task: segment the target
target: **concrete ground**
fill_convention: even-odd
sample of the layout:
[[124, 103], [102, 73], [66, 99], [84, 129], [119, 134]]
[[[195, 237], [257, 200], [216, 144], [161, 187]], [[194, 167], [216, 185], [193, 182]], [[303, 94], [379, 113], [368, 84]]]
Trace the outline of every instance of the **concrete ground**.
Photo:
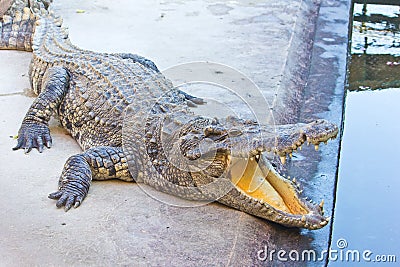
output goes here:
[[[0, 51], [0, 169], [0, 227], [1, 231], [0, 250], [0, 265], [5, 266], [108, 266], [119, 265], [142, 266], [249, 266], [270, 265], [270, 262], [258, 259], [258, 252], [267, 246], [269, 250], [299, 250], [314, 249], [318, 252], [328, 248], [331, 224], [319, 231], [288, 229], [218, 204], [213, 204], [192, 208], [175, 207], [147, 196], [137, 184], [116, 181], [94, 182], [89, 195], [80, 208], [67, 213], [56, 209], [55, 202], [47, 198], [47, 194], [56, 190], [58, 178], [64, 163], [68, 157], [81, 151], [77, 144], [58, 124], [56, 120], [50, 121], [54, 147], [40, 154], [34, 150], [28, 155], [10, 149], [17, 143], [14, 139], [25, 113], [34, 99], [30, 94], [27, 72], [31, 54], [13, 51]], [[316, 53], [318, 58], [326, 58], [321, 49], [334, 54], [330, 58], [335, 73], [324, 81], [343, 82], [344, 78], [336, 73], [343, 73], [343, 59], [337, 65], [334, 58], [343, 51], [332, 51], [347, 41], [346, 32], [336, 33], [318, 47], [312, 46], [316, 31], [334, 31], [330, 28], [316, 28], [320, 6], [318, 1], [291, 0], [287, 1], [212, 1], [204, 0], [182, 1], [178, 0], [124, 1], [84, 1], [72, 0], [65, 2], [55, 0], [54, 10], [64, 18], [64, 24], [69, 26], [71, 41], [82, 48], [105, 52], [131, 52], [145, 56], [155, 61], [161, 70], [183, 63], [197, 61], [218, 62], [239, 70], [253, 81], [267, 100], [268, 105], [260, 106], [259, 110], [272, 108], [277, 122], [291, 122], [319, 117], [328, 117], [341, 124], [340, 94], [334, 84], [323, 94], [315, 97], [303, 92], [309, 77], [309, 66], [316, 60], [310, 56]], [[332, 213], [338, 143], [337, 141], [317, 152], [306, 149], [290, 162], [284, 171], [299, 178], [305, 184], [306, 194], [318, 201], [325, 196], [328, 215]], [[348, 1], [323, 1], [321, 9], [329, 15], [323, 19], [333, 22], [335, 10], [347, 11]], [[274, 265], [302, 266], [305, 262], [280, 262], [275, 259]], [[308, 110], [298, 93], [305, 97], [313, 110]], [[347, 24], [346, 18], [334, 22], [342, 26]], [[309, 265], [321, 266], [326, 262], [323, 260]], [[318, 186], [322, 182], [326, 183], [321, 193]], [[334, 102], [335, 113], [328, 112]], [[320, 172], [321, 165], [325, 166], [323, 176]], [[248, 93], [248, 101], [255, 97]], [[313, 83], [317, 77], [311, 75]], [[172, 201], [172, 197], [164, 196]]]

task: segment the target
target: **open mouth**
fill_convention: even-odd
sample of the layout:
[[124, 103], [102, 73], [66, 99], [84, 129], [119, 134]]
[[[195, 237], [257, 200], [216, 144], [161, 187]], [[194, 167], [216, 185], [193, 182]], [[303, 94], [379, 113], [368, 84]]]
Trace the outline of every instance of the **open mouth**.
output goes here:
[[[256, 203], [259, 210], [251, 211], [254, 215], [268, 219], [287, 226], [296, 226], [311, 229], [318, 229], [328, 224], [329, 218], [324, 217], [324, 211], [323, 210], [324, 200], [317, 204], [301, 196], [302, 192], [299, 185], [295, 179], [290, 180], [280, 175], [265, 157], [261, 151], [257, 153], [252, 153], [247, 157], [238, 157], [228, 156], [228, 177], [238, 191], [250, 201]], [[335, 133], [321, 140], [310, 140], [305, 137], [296, 145], [286, 151], [276, 153], [282, 159], [296, 150], [306, 141], [315, 145], [317, 150], [320, 142], [326, 142], [330, 139], [335, 138], [336, 134]]]
[[303, 215], [308, 213], [307, 207], [299, 200], [299, 192], [295, 186], [295, 183], [282, 177], [282, 176], [277, 173], [268, 161], [263, 160], [263, 155], [258, 155], [248, 158], [250, 159], [236, 158], [232, 158], [230, 164], [229, 177], [238, 190], [247, 195], [258, 200], [262, 203], [265, 203], [274, 208], [283, 212], [295, 215]]

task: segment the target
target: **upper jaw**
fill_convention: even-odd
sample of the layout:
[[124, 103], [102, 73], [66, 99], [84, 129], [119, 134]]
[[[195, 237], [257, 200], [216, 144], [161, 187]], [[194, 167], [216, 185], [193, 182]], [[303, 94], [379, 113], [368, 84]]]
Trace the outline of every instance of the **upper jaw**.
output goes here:
[[320, 143], [326, 143], [331, 139], [335, 139], [338, 133], [338, 128], [336, 125], [325, 120], [316, 120], [307, 124], [302, 123], [267, 127], [268, 126], [259, 126], [259, 130], [257, 132], [251, 131], [237, 137], [235, 136], [229, 136], [229, 139], [222, 145], [229, 148], [232, 155], [241, 157], [252, 156], [258, 157], [261, 152], [271, 152], [280, 157], [282, 163], [284, 164], [288, 156], [292, 158], [292, 153], [302, 149], [302, 144], [313, 144], [318, 151]]

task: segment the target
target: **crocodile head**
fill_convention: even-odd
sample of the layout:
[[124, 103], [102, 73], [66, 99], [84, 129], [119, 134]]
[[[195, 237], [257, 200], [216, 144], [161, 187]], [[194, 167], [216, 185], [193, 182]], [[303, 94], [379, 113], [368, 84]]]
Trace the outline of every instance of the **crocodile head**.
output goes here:
[[180, 132], [180, 148], [182, 153], [200, 168], [192, 168], [190, 174], [196, 185], [203, 194], [215, 197], [217, 201], [229, 206], [289, 227], [297, 227], [311, 229], [318, 229], [328, 224], [329, 218], [324, 217], [323, 200], [317, 204], [302, 197], [302, 191], [295, 179], [290, 180], [281, 175], [266, 158], [266, 152], [270, 152], [280, 157], [282, 163], [305, 143], [313, 144], [317, 150], [319, 144], [335, 138], [338, 132], [337, 126], [324, 120], [319, 120], [306, 124], [297, 124], [276, 126], [272, 127], [262, 126], [254, 122], [230, 118], [219, 121], [215, 119], [209, 119], [206, 123], [204, 118], [199, 118], [186, 125]]

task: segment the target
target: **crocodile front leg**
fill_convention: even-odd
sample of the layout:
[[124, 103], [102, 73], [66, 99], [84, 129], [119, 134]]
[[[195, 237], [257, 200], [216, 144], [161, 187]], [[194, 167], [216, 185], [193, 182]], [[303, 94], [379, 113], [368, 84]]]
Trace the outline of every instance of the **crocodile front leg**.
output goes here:
[[[92, 179], [99, 180], [113, 179], [115, 178], [127, 181], [134, 181], [129, 171], [126, 157], [122, 151], [122, 148], [116, 147], [96, 147], [79, 154], [70, 157], [67, 161], [59, 180], [59, 190], [50, 194], [49, 198], [54, 199], [58, 199], [56, 206], [59, 207], [65, 206], [65, 211], [68, 211], [72, 206], [77, 207], [81, 204], [85, 197], [87, 196]], [[133, 163], [131, 159], [129, 163]]]
[[69, 75], [66, 69], [62, 67], [52, 67], [47, 70], [43, 78], [42, 89], [39, 95], [35, 100], [29, 109], [23, 121], [18, 133], [18, 143], [12, 150], [17, 150], [21, 148], [25, 149], [25, 153], [29, 153], [33, 148], [37, 148], [42, 153], [44, 145], [50, 149], [52, 141], [48, 125], [51, 116], [57, 111], [59, 106], [69, 87]]

